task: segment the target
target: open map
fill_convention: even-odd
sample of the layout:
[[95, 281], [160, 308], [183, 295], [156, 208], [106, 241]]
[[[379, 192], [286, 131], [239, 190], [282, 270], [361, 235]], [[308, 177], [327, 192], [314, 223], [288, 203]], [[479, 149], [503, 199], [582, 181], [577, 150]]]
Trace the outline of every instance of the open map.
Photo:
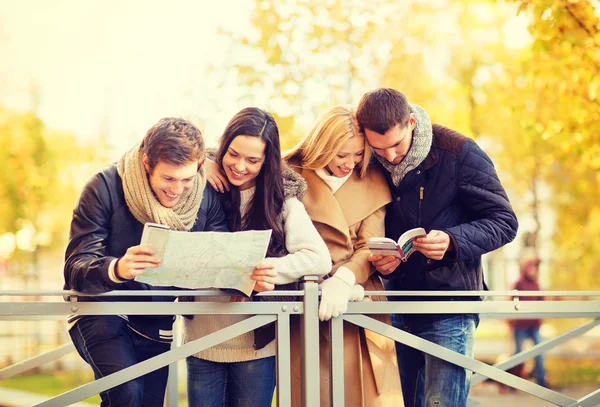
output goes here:
[[145, 230], [141, 243], [153, 247], [157, 253], [164, 253], [160, 266], [156, 268], [148, 268], [144, 274], [136, 277], [136, 281], [158, 286], [173, 286], [192, 289], [209, 288], [229, 288], [238, 290], [249, 296], [252, 292], [255, 282], [249, 278], [255, 266], [261, 263], [265, 257], [270, 240], [271, 230], [261, 231], [221, 232], [188, 232], [154, 229], [148, 237]]

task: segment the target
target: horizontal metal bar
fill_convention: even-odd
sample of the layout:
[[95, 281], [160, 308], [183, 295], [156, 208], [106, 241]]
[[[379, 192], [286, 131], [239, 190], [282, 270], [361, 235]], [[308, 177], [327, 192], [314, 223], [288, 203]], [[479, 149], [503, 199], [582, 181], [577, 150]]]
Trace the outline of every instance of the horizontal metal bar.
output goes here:
[[[582, 326], [578, 327], [551, 339], [540, 343], [527, 350], [514, 355], [510, 359], [492, 366], [505, 371], [511, 368], [551, 349], [571, 339], [579, 336], [599, 325], [600, 325], [600, 319], [597, 319]], [[486, 379], [480, 375], [474, 375], [470, 384], [473, 386], [482, 382]]]
[[[121, 314], [136, 315], [210, 314], [273, 314], [286, 313], [299, 314], [303, 313], [303, 304], [299, 302], [237, 302], [225, 303], [203, 302], [50, 302], [18, 301], [20, 302], [0, 302], [0, 318], [13, 320], [21, 317], [63, 315], [117, 315]], [[387, 302], [367, 302], [349, 303], [347, 314], [454, 314], [477, 313], [487, 316], [506, 317], [517, 319], [534, 317], [593, 318], [600, 317], [600, 301], [526, 301], [515, 303], [511, 301], [436, 301], [430, 302], [391, 301]]]
[[252, 315], [288, 313], [299, 314], [303, 312], [303, 306], [301, 302], [239, 302], [224, 303], [204, 302], [79, 302], [75, 303], [63, 302], [15, 302], [9, 303], [0, 301], [0, 321], [5, 316], [9, 316], [13, 320], [15, 316], [48, 315], [117, 315], [123, 314], [132, 315], [163, 315], [186, 314], [227, 314]]
[[74, 351], [76, 347], [71, 343], [66, 343], [47, 352], [42, 353], [7, 367], [0, 369], [0, 380], [3, 380], [53, 361]]
[[74, 389], [36, 405], [36, 407], [52, 407], [65, 406], [84, 399], [158, 369], [194, 354], [202, 350], [277, 320], [275, 316], [263, 315], [257, 315], [198, 339], [154, 357]]
[[[398, 297], [402, 296], [411, 297], [417, 296], [430, 297], [441, 297], [445, 296], [454, 297], [458, 296], [463, 297], [527, 297], [532, 296], [537, 297], [541, 296], [546, 297], [600, 297], [600, 291], [532, 291], [505, 290], [501, 291], [366, 291], [365, 296], [379, 296]], [[73, 290], [0, 290], [0, 296], [68, 296], [70, 295], [84, 297], [123, 296], [193, 296], [228, 296], [235, 295], [230, 292], [226, 292], [219, 290], [192, 290], [182, 289], [180, 290], [117, 290], [104, 293], [93, 294], [80, 292]], [[296, 291], [274, 291], [255, 294], [257, 296], [303, 296], [303, 291], [300, 290]]]
[[551, 314], [563, 317], [587, 317], [594, 318], [600, 316], [600, 301], [521, 301], [517, 302], [509, 301], [393, 301], [377, 301], [375, 302], [352, 302], [348, 304], [347, 314], [464, 314], [472, 313], [485, 314], [506, 314], [513, 318], [520, 318], [519, 314], [524, 318], [529, 318], [533, 316], [546, 316]]
[[[85, 293], [72, 290], [0, 290], [0, 296], [56, 296], [101, 297], [121, 297], [125, 296], [136, 297], [169, 296], [177, 297], [184, 296], [243, 296], [234, 292], [227, 292], [220, 290], [192, 290], [183, 289], [179, 290], [116, 290], [98, 294]], [[258, 293], [252, 296], [263, 297], [298, 296], [303, 296], [304, 292], [300, 290], [292, 291], [274, 290], [274, 291]]]
[[600, 297], [600, 291], [521, 291], [517, 290], [487, 291], [391, 291], [365, 291], [365, 296], [380, 296], [397, 297], [401, 296], [412, 297], [416, 296], [431, 297], [442, 297], [444, 296], [455, 297], [532, 297], [583, 297]]
[[575, 400], [526, 380], [508, 373], [496, 368], [433, 343], [369, 317], [362, 315], [348, 315], [344, 314], [343, 319], [382, 335], [413, 348], [424, 352], [464, 368], [481, 374], [492, 379], [510, 386], [542, 399], [561, 406], [570, 406]]

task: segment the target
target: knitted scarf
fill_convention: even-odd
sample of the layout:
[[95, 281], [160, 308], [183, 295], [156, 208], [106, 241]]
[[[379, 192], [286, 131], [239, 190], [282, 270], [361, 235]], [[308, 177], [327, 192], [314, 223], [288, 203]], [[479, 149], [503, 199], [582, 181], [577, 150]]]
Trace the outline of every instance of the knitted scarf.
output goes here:
[[200, 168], [194, 181], [193, 187], [184, 193], [173, 208], [166, 208], [157, 199], [150, 186], [148, 176], [142, 160], [142, 154], [139, 143], [120, 158], [117, 164], [118, 173], [122, 179], [126, 203], [133, 216], [141, 223], [152, 222], [167, 225], [173, 230], [184, 231], [190, 230], [196, 222], [197, 214], [201, 204], [206, 183], [204, 168]]
[[382, 157], [377, 154], [373, 154], [381, 164], [391, 175], [392, 181], [397, 188], [405, 175], [412, 170], [420, 165], [426, 158], [431, 148], [432, 142], [432, 125], [429, 117], [424, 109], [417, 105], [410, 104], [411, 111], [416, 117], [417, 125], [413, 131], [412, 142], [409, 151], [402, 161], [395, 166]]

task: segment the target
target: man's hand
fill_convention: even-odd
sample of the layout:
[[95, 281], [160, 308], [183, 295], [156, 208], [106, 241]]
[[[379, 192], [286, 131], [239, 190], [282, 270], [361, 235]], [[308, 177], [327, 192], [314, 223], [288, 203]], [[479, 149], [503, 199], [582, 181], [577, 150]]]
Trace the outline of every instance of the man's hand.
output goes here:
[[417, 238], [413, 243], [413, 247], [427, 257], [436, 260], [441, 260], [444, 256], [450, 245], [450, 238], [447, 233], [437, 230], [432, 230], [424, 237]]
[[153, 256], [155, 253], [154, 249], [147, 246], [137, 245], [139, 246], [133, 246], [129, 248], [124, 256], [119, 259], [115, 272], [116, 276], [123, 280], [131, 280], [145, 272], [146, 268], [156, 268], [160, 263], [161, 259]]
[[207, 182], [209, 182], [215, 190], [222, 193], [230, 190], [230, 185], [226, 175], [222, 173], [220, 168], [218, 164], [212, 160], [206, 159], [203, 165], [204, 166], [207, 178]]
[[256, 281], [254, 291], [258, 292], [273, 291], [275, 287], [275, 281], [278, 273], [274, 270], [274, 266], [269, 264], [261, 264], [256, 266], [250, 278]]
[[392, 273], [397, 268], [400, 263], [400, 259], [394, 256], [387, 256], [383, 257], [382, 255], [376, 255], [372, 254], [368, 256], [368, 261], [372, 263], [375, 267], [377, 271], [383, 275], [387, 275]]

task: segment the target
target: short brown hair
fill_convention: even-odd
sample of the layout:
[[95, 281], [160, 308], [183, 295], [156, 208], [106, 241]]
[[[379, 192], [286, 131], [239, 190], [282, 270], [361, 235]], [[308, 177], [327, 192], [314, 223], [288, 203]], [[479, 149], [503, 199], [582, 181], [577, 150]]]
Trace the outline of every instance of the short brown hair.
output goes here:
[[399, 124], [402, 128], [407, 124], [411, 113], [410, 106], [408, 100], [404, 94], [394, 89], [388, 88], [380, 88], [364, 94], [359, 102], [357, 110], [357, 118], [362, 130], [366, 129], [374, 131], [380, 134], [384, 134], [391, 128]]
[[204, 141], [200, 130], [190, 122], [184, 119], [168, 117], [162, 119], [148, 130], [141, 144], [140, 150], [148, 157], [148, 162], [151, 173], [159, 161], [167, 162], [176, 165], [185, 165], [193, 161], [199, 160], [204, 153]]

